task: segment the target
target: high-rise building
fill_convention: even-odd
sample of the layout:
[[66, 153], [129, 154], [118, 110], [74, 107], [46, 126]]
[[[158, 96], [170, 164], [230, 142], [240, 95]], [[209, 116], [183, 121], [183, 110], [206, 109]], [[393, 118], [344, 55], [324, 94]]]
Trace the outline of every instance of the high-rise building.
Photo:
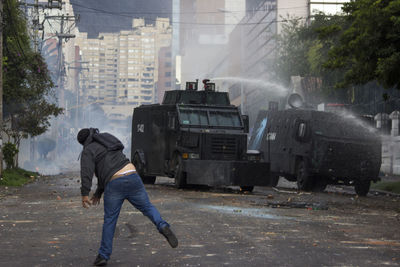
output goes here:
[[[238, 23], [229, 36], [229, 43], [225, 51], [221, 51], [219, 61], [220, 62], [212, 72], [214, 77], [219, 73], [226, 73], [226, 79], [217, 82], [217, 87], [221, 90], [229, 90], [232, 103], [241, 107], [242, 111], [250, 117], [250, 125], [255, 120], [258, 110], [268, 108], [268, 101], [278, 101], [282, 96], [282, 88], [273, 84], [273, 78], [270, 71], [275, 59], [276, 48], [276, 35], [279, 34], [282, 28], [282, 22], [288, 17], [304, 18], [304, 23], [309, 16], [308, 7], [308, 0], [265, 0], [259, 1], [246, 0], [246, 14]], [[219, 69], [218, 67], [226, 69]]]
[[157, 18], [154, 25], [145, 23], [144, 19], [133, 19], [131, 30], [126, 30], [115, 33], [100, 33], [97, 38], [88, 38], [87, 33], [79, 33], [76, 39], [76, 43], [80, 48], [81, 60], [85, 62], [88, 69], [86, 90], [84, 98], [90, 103], [99, 103], [105, 112], [110, 118], [115, 119], [130, 116], [134, 107], [143, 104], [150, 104], [155, 102], [155, 85], [158, 79], [158, 55], [161, 47], [169, 47], [171, 44], [171, 28], [168, 18]]
[[332, 15], [339, 11], [345, 0], [338, 1], [334, 0], [317, 1], [303, 0], [246, 0], [246, 14], [237, 24], [229, 36], [229, 44], [225, 50], [221, 50], [218, 62], [212, 70], [212, 76], [218, 76], [222, 73], [226, 74], [226, 80], [218, 81], [216, 86], [222, 90], [229, 90], [232, 102], [236, 105], [241, 106], [243, 112], [250, 116], [250, 125], [254, 121], [259, 109], [267, 109], [270, 101], [280, 101], [285, 93], [285, 88], [277, 84], [274, 84], [274, 78], [271, 71], [275, 60], [277, 50], [276, 41], [276, 36], [281, 33], [283, 24], [288, 20], [296, 18], [303, 23], [308, 23], [312, 18], [313, 14], [322, 11]]
[[225, 10], [225, 0], [180, 0], [179, 41], [179, 53], [181, 57], [181, 74], [182, 84], [188, 81], [205, 78], [209, 71], [216, 63], [215, 59], [220, 50], [227, 44], [227, 39], [225, 33], [225, 14], [219, 10]]

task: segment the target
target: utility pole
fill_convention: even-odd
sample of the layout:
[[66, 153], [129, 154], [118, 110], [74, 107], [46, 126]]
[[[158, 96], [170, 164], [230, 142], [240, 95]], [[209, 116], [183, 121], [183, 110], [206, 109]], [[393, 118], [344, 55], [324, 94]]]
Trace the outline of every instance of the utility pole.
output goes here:
[[[62, 43], [63, 38], [58, 36], [63, 35], [64, 23], [64, 15], [61, 16], [60, 29], [60, 33], [56, 35], [60, 38], [58, 38], [57, 53], [58, 59], [57, 61], [58, 65], [57, 70], [57, 82], [59, 95], [59, 99], [62, 106], [63, 108], [64, 104], [64, 75], [63, 70], [64, 62], [63, 64]], [[59, 140], [58, 136], [59, 132], [59, 127], [58, 120], [56, 120], [55, 130], [56, 140], [56, 150], [55, 157], [58, 157], [59, 152]], [[63, 135], [63, 130], [61, 133], [62, 137]]]
[[[3, 82], [2, 71], [3, 71], [2, 67], [2, 63], [3, 53], [2, 54], [3, 48], [3, 0], [0, 0], [0, 129], [2, 129], [3, 123]], [[3, 163], [2, 142], [2, 130], [0, 130], [0, 177], [2, 177], [3, 169]]]
[[58, 37], [58, 46], [57, 44], [58, 52], [58, 87], [60, 91], [60, 101], [63, 105], [64, 99], [64, 75], [65, 67], [63, 54], [62, 47], [64, 38], [65, 39], [75, 38], [75, 35], [70, 33], [69, 30], [66, 34], [64, 31], [64, 23], [70, 21], [75, 21], [75, 16], [68, 16], [68, 13], [67, 15], [55, 16], [46, 16], [46, 19], [56, 19], [60, 18], [60, 32], [55, 35]]
[[34, 10], [33, 17], [33, 36], [34, 40], [33, 41], [34, 47], [34, 51], [37, 52], [38, 50], [38, 39], [39, 23], [39, 15], [38, 0], [35, 0]]
[[80, 61], [72, 62], [77, 66], [73, 67], [68, 67], [68, 70], [72, 69], [75, 70], [74, 76], [76, 92], [75, 119], [75, 129], [79, 128], [79, 114], [81, 105], [80, 92], [78, 92], [86, 86], [84, 85], [83, 84], [81, 89], [81, 81], [85, 80], [81, 77], [84, 77], [83, 70], [89, 71], [89, 67], [82, 67], [82, 64], [90, 63], [87, 61], [82, 61], [78, 60]]
[[[59, 95], [59, 99], [62, 107], [67, 108], [64, 102], [64, 82], [65, 68], [63, 52], [63, 40], [67, 40], [71, 38], [75, 38], [75, 35], [69, 32], [64, 32], [64, 23], [68, 23], [68, 21], [75, 21], [75, 16], [71, 16], [62, 14], [64, 15], [58, 16], [46, 16], [46, 19], [61, 19], [60, 24], [60, 32], [55, 35], [58, 37], [58, 42], [57, 46], [58, 50], [58, 80], [57, 80]], [[56, 128], [56, 137], [58, 134], [58, 121], [56, 121], [55, 130]], [[58, 143], [58, 137], [57, 140], [57, 147], [60, 147]], [[56, 157], [58, 154], [56, 152]], [[63, 131], [60, 133], [63, 134]]]
[[40, 19], [40, 17], [39, 8], [43, 9], [41, 10], [50, 9], [57, 9], [61, 10], [62, 8], [62, 0], [48, 0], [48, 3], [39, 3], [39, 0], [34, 0], [34, 3], [29, 3], [25, 2], [28, 0], [25, 0], [23, 3], [22, 1], [18, 4], [25, 7], [25, 14], [28, 19], [28, 7], [33, 8], [33, 12], [31, 12], [31, 14], [32, 20], [31, 18], [32, 25], [31, 32], [32, 30], [31, 37], [33, 40], [33, 47], [35, 52], [38, 52], [40, 50], [39, 43], [39, 33], [41, 30], [44, 35], [44, 30], [43, 21], [41, 24]]
[[[34, 3], [27, 3], [27, 0], [24, 0], [24, 2], [20, 1], [20, 5], [25, 7], [25, 14], [28, 20], [29, 17], [28, 8], [32, 8], [31, 15], [31, 21], [32, 25], [31, 30], [31, 37], [33, 41], [33, 48], [35, 52], [41, 52], [41, 47], [39, 44], [39, 32], [42, 31], [42, 40], [43, 42], [44, 30], [44, 21], [40, 22], [40, 14], [39, 9], [43, 11], [49, 9], [57, 9], [62, 10], [62, 0], [48, 0], [47, 3], [43, 3], [43, 0], [40, 4], [38, 0], [34, 0]], [[36, 144], [35, 137], [30, 137], [30, 160], [33, 161], [35, 160], [36, 148]]]

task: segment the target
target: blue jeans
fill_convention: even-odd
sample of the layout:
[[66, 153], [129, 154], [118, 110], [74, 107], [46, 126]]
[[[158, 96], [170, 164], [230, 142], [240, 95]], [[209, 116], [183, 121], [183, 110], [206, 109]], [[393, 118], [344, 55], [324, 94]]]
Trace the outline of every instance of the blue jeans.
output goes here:
[[101, 246], [98, 253], [103, 257], [108, 260], [112, 252], [112, 244], [116, 225], [123, 202], [126, 199], [136, 208], [151, 220], [156, 226], [159, 231], [165, 226], [170, 226], [167, 222], [163, 220], [159, 212], [151, 203], [146, 192], [140, 176], [136, 173], [118, 178], [111, 181], [107, 184], [104, 193], [104, 221], [103, 226]]

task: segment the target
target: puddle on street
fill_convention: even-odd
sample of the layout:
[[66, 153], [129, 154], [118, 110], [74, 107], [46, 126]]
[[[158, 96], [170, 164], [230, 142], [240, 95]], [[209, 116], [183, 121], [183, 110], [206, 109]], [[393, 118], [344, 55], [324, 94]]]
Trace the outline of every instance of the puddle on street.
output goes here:
[[296, 218], [281, 216], [280, 216], [269, 213], [271, 209], [249, 208], [245, 208], [230, 206], [205, 205], [195, 205], [202, 209], [214, 210], [223, 213], [230, 214], [239, 215], [258, 218], [269, 219], [278, 220], [287, 219], [291, 220]]

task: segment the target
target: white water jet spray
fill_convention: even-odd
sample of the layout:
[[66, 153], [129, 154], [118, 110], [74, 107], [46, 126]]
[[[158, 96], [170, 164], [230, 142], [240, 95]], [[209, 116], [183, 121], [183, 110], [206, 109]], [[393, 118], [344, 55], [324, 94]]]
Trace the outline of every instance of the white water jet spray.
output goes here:
[[376, 128], [372, 125], [368, 124], [367, 122], [356, 116], [356, 115], [349, 111], [340, 111], [342, 112], [337, 112], [338, 115], [342, 117], [358, 126], [360, 126], [368, 130], [369, 132], [377, 134], [378, 132], [377, 128]]
[[[233, 83], [231, 84], [238, 83], [242, 83], [247, 85], [256, 87], [261, 88], [265, 90], [269, 93], [273, 94], [278, 97], [284, 97], [288, 95], [289, 90], [283, 86], [279, 84], [259, 79], [253, 79], [238, 77], [216, 77], [211, 79], [212, 81], [223, 80], [229, 82]], [[246, 90], [246, 87], [243, 88]]]

